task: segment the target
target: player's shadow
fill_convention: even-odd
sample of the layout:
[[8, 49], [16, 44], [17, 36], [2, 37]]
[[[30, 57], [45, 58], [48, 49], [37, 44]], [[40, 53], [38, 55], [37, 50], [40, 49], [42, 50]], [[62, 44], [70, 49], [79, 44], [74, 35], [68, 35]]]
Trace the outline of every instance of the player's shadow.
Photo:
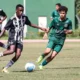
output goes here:
[[13, 70], [15, 71], [11, 71], [14, 72], [27, 72], [24, 70]]
[[[24, 70], [15, 70], [11, 72], [19, 72], [26, 73], [28, 71]], [[39, 70], [35, 69], [37, 70], [31, 71], [34, 72], [41, 71], [43, 70]], [[31, 73], [30, 71], [29, 73]]]
[[0, 76], [0, 78], [2, 77], [4, 76]]
[[[56, 70], [61, 69], [66, 69], [64, 70], [71, 69], [80, 69], [80, 67], [61, 67], [55, 68], [57, 67], [53, 68], [49, 67], [51, 68], [44, 68], [43, 70], [37, 69], [33, 71], [32, 72], [42, 71], [47, 70], [51, 70], [54, 69], [52, 70], [58, 69]], [[20, 72], [25, 73], [28, 71], [24, 70], [15, 70], [11, 72]], [[27, 72], [29, 73], [31, 73], [31, 72]]]
[[44, 68], [47, 69], [80, 69], [80, 67], [60, 67], [58, 68]]

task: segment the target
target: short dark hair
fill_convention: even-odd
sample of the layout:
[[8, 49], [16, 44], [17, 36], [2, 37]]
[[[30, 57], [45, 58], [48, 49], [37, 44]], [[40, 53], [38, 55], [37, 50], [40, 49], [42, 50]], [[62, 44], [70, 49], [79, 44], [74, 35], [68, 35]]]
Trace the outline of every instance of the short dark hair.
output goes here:
[[24, 8], [23, 5], [19, 4], [17, 4], [16, 7], [16, 9], [20, 7]]
[[59, 8], [59, 12], [64, 11], [67, 13], [68, 9], [66, 6], [62, 6]]
[[58, 3], [55, 5], [62, 6], [60, 5], [62, 4]]

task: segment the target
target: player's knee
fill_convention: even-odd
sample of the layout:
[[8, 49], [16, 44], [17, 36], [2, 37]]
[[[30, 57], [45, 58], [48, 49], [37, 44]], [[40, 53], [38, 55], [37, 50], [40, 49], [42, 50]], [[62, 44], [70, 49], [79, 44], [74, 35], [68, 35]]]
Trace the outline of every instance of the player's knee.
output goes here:
[[22, 54], [17, 54], [15, 56], [17, 60], [21, 55]]
[[54, 58], [58, 53], [54, 51], [51, 56], [51, 58]]
[[51, 52], [48, 50], [47, 50], [43, 53], [48, 54]]
[[46, 54], [50, 53], [51, 51], [50, 47], [49, 49], [48, 47], [45, 51]]
[[14, 52], [13, 48], [12, 50], [11, 48], [10, 53], [13, 54]]

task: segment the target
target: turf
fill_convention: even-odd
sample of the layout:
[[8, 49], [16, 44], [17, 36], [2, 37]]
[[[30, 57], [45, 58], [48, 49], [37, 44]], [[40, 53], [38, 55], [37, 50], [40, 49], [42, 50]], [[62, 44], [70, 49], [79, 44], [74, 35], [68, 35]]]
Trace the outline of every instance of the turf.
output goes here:
[[[38, 58], [42, 52], [43, 53], [46, 47], [46, 43], [24, 43], [24, 46], [22, 54], [19, 60], [10, 68], [9, 69], [10, 73], [8, 74], [7, 74], [0, 72], [0, 73], [0, 80], [80, 80], [80, 42], [66, 42], [62, 50], [56, 57], [52, 62], [45, 66], [43, 70], [39, 70], [38, 65], [36, 63], [37, 56]], [[24, 67], [27, 62], [33, 62], [36, 66], [36, 68], [34, 72], [26, 72], [24, 68]], [[14, 55], [13, 53], [13, 55], [2, 57], [0, 59], [0, 70], [1, 72], [2, 66], [3, 68]], [[0, 51], [4, 51], [4, 49], [0, 48]]]

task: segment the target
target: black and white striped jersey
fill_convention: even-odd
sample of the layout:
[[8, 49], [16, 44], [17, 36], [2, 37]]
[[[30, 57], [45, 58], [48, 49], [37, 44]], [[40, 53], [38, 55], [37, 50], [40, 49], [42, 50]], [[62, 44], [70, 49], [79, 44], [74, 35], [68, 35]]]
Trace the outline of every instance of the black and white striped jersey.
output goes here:
[[15, 17], [14, 15], [7, 23], [5, 27], [5, 29], [9, 31], [9, 40], [17, 41], [17, 43], [21, 43], [23, 39], [23, 35], [24, 27], [25, 23], [27, 25], [31, 25], [31, 23], [27, 16], [23, 15], [22, 14], [21, 18], [18, 18], [15, 13]]

